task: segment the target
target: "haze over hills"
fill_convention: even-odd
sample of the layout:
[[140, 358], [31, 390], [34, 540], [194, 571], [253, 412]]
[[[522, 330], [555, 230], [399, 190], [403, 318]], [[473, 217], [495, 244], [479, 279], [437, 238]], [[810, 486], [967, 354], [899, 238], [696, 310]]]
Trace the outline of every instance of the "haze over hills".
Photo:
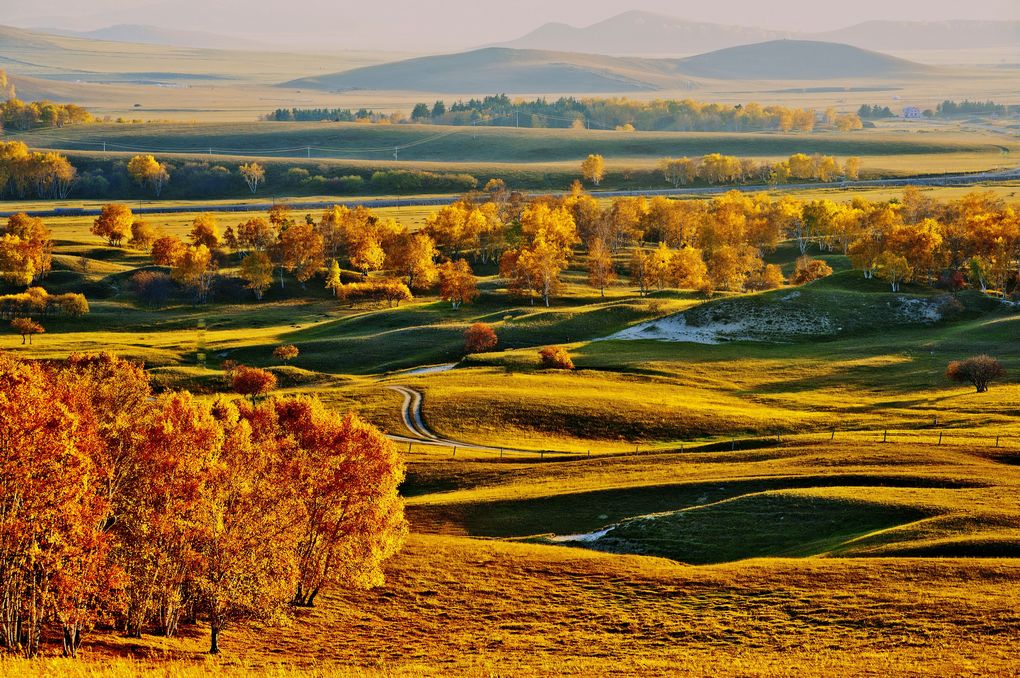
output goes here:
[[931, 67], [846, 45], [811, 41], [775, 40], [767, 42], [724, 49], [684, 59], [655, 59], [499, 48], [488, 48], [451, 55], [424, 57], [287, 82], [282, 86], [336, 91], [358, 89], [415, 91], [462, 94], [498, 91], [508, 93], [588, 93], [690, 88], [700, 78], [720, 80], [766, 79], [773, 80], [821, 80], [855, 78], [922, 77], [936, 71]]
[[928, 22], [871, 21], [824, 33], [802, 33], [775, 31], [732, 25], [688, 21], [675, 17], [640, 11], [629, 11], [589, 26], [576, 27], [561, 23], [549, 23], [519, 38], [498, 44], [503, 47], [531, 49], [552, 49], [620, 55], [659, 54], [691, 54], [783, 38], [846, 43], [857, 47], [886, 51], [936, 49], [1014, 48], [1020, 45], [1020, 21], [975, 21], [963, 20]]
[[95, 40], [204, 49], [216, 49], [243, 50], [264, 48], [263, 44], [256, 41], [202, 31], [176, 30], [147, 25], [127, 24], [120, 24], [89, 31], [75, 31], [56, 28], [36, 28], [32, 32]]

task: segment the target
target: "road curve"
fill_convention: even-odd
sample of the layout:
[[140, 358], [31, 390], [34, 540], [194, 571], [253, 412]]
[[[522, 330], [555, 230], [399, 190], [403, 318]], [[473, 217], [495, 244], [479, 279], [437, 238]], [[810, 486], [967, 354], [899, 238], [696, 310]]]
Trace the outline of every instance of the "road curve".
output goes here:
[[[618, 197], [712, 195], [734, 190], [742, 192], [785, 191], [813, 189], [894, 187], [911, 185], [926, 186], [963, 186], [981, 183], [1020, 180], [1020, 168], [1007, 170], [949, 175], [870, 180], [866, 181], [771, 185], [764, 184], [748, 185], [732, 185], [675, 189], [653, 189], [593, 192], [592, 196], [607, 198]], [[292, 202], [284, 203], [293, 210], [325, 209], [335, 205], [344, 205], [351, 208], [361, 206], [369, 208], [439, 206], [450, 204], [460, 199], [460, 194], [451, 196], [420, 198], [395, 198]], [[142, 206], [132, 209], [135, 214], [166, 214], [190, 212], [260, 212], [269, 210], [275, 203], [197, 204], [188, 205]], [[81, 216], [98, 216], [102, 208], [56, 208], [48, 210], [32, 210], [27, 212], [29, 216], [42, 217]], [[16, 211], [0, 211], [0, 217], [7, 218]], [[552, 192], [528, 194], [528, 197], [551, 194], [564, 195]]]
[[403, 386], [394, 385], [385, 387], [404, 396], [401, 411], [401, 417], [409, 435], [389, 435], [392, 440], [407, 443], [419, 442], [429, 444], [484, 452], [501, 453], [544, 454], [540, 451], [532, 450], [524, 450], [507, 447], [502, 448], [468, 443], [439, 436], [430, 430], [424, 421], [422, 413], [423, 395], [417, 390]]

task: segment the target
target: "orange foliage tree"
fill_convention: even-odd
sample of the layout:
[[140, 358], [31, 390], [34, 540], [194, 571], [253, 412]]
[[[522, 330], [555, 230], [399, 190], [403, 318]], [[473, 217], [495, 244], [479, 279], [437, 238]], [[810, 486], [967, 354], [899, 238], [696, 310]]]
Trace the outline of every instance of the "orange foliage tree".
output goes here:
[[470, 353], [479, 353], [493, 350], [498, 345], [498, 338], [494, 329], [489, 325], [485, 323], [473, 323], [465, 332], [465, 352]]

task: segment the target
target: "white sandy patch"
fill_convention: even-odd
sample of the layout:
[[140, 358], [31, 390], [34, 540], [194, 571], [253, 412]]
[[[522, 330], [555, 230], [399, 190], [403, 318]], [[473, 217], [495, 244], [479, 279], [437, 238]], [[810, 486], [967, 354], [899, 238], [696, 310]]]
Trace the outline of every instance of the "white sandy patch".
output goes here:
[[703, 344], [719, 344], [726, 340], [745, 338], [740, 336], [746, 328], [742, 323], [714, 323], [697, 327], [689, 325], [682, 313], [657, 320], [633, 326], [606, 338], [608, 340], [654, 340]]
[[557, 535], [550, 538], [552, 542], [567, 543], [576, 542], [587, 543], [591, 543], [599, 540], [608, 534], [615, 527], [610, 527], [597, 531], [583, 534], [561, 535]]
[[416, 376], [440, 373], [452, 370], [456, 367], [456, 363], [452, 363], [448, 364], [438, 365], [412, 369], [401, 373], [408, 376]]

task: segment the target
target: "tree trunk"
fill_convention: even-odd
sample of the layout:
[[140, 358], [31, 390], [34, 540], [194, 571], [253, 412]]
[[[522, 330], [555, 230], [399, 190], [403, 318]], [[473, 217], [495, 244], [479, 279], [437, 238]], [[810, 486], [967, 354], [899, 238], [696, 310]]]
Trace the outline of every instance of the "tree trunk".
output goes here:
[[220, 631], [218, 625], [214, 623], [210, 628], [210, 647], [209, 654], [218, 655], [220, 651], [218, 644], [218, 638]]
[[81, 637], [80, 628], [78, 624], [69, 625], [63, 626], [63, 654], [65, 657], [76, 658], [78, 649], [81, 643]]

